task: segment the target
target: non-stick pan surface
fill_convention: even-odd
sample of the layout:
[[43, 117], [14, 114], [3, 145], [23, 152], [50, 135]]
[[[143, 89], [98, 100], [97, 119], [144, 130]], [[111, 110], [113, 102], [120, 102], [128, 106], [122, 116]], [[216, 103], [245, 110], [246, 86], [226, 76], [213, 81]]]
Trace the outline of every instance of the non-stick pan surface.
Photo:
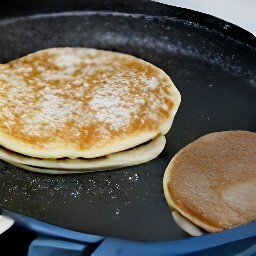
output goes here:
[[182, 9], [145, 1], [81, 1], [75, 5], [74, 1], [52, 1], [38, 1], [36, 7], [33, 1], [21, 1], [20, 6], [8, 5], [1, 7], [0, 34], [0, 62], [3, 63], [41, 49], [52, 47], [71, 46], [90, 47], [128, 53], [154, 64], [169, 74], [182, 95], [182, 102], [171, 129], [167, 135], [167, 144], [161, 155], [148, 163], [128, 168], [111, 171], [70, 175], [50, 175], [38, 174], [19, 169], [0, 161], [0, 182], [1, 186], [0, 207], [52, 224], [80, 232], [144, 241], [176, 240], [186, 237], [185, 233], [175, 224], [164, 198], [162, 187], [163, 174], [167, 165], [175, 153], [190, 142], [207, 133], [225, 130], [245, 130], [256, 131], [256, 56], [255, 37], [242, 29], [213, 17]]

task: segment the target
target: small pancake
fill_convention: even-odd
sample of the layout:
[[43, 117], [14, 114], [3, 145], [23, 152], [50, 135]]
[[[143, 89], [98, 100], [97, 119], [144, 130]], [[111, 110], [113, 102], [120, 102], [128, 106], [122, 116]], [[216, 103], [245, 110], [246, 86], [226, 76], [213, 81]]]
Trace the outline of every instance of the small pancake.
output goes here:
[[134, 147], [154, 138], [160, 134], [165, 134], [169, 131], [181, 100], [180, 94], [166, 73], [152, 64], [129, 55], [107, 51], [84, 48], [53, 48], [39, 51], [0, 66], [0, 145], [14, 152], [37, 158], [95, 158], [107, 155]]
[[164, 175], [163, 182], [164, 195], [168, 204], [172, 210], [177, 212], [197, 226], [209, 232], [216, 232], [246, 224], [256, 220], [256, 133], [247, 131], [224, 131], [209, 134], [202, 137], [191, 143], [181, 150], [173, 157], [166, 170]]
[[147, 143], [139, 146], [135, 148], [124, 151], [111, 154], [104, 157], [93, 159], [43, 159], [24, 156], [8, 150], [4, 148], [0, 148], [0, 159], [11, 164], [20, 168], [36, 172], [52, 174], [58, 174], [79, 173], [97, 171], [110, 170], [139, 164], [147, 162], [157, 157], [161, 153], [165, 146], [166, 140], [164, 136], [159, 136]]

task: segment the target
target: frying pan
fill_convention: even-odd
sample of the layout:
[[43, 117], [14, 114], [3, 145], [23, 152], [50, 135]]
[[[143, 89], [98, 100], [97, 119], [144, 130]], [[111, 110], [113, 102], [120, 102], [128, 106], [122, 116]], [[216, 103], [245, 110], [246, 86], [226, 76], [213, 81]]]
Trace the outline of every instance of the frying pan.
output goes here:
[[43, 222], [74, 231], [104, 236], [140, 241], [168, 241], [181, 239], [189, 237], [174, 222], [163, 195], [162, 180], [165, 169], [174, 154], [189, 143], [207, 133], [226, 130], [256, 130], [256, 39], [252, 34], [236, 26], [211, 16], [192, 11], [143, 0], [121, 1], [60, 1], [56, 0], [46, 1], [10, 1], [2, 5], [0, 11], [0, 62], [3, 63], [17, 58], [41, 49], [52, 47], [76, 46], [110, 50], [130, 54], [145, 60], [161, 68], [170, 76], [182, 95], [182, 102], [171, 129], [166, 136], [167, 144], [164, 150], [156, 159], [141, 165], [110, 171], [70, 175], [50, 175], [34, 173], [20, 169], [0, 161], [0, 179], [1, 189], [0, 204], [3, 212], [17, 213]]

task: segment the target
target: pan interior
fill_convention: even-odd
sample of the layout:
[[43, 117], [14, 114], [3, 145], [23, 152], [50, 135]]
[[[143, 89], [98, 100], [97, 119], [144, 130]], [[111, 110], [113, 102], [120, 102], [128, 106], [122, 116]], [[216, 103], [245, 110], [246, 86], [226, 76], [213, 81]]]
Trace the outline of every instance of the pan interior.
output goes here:
[[130, 54], [152, 63], [165, 71], [171, 78], [181, 93], [182, 102], [171, 129], [166, 136], [167, 142], [165, 149], [156, 159], [141, 165], [105, 172], [55, 176], [28, 172], [0, 161], [0, 176], [1, 190], [0, 205], [5, 208], [45, 222], [80, 232], [143, 241], [157, 241], [181, 239], [188, 236], [174, 222], [169, 209], [165, 201], [162, 189], [162, 178], [166, 167], [174, 154], [187, 144], [207, 133], [225, 130], [245, 130], [256, 131], [256, 50], [215, 31], [190, 22], [164, 17], [116, 13], [80, 12], [78, 13], [62, 13], [47, 15], [39, 15], [8, 20], [1, 20], [0, 25], [0, 63], [6, 62], [41, 49], [53, 47], [75, 46], [111, 50]]

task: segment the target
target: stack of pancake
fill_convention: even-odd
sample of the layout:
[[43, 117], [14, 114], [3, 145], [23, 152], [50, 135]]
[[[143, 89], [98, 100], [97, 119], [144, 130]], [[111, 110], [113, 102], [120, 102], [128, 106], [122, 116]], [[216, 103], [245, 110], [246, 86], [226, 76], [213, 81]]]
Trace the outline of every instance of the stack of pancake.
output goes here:
[[69, 173], [99, 170], [107, 170], [144, 163], [158, 156], [165, 146], [165, 135], [170, 129], [181, 100], [180, 94], [166, 73], [149, 63], [129, 55], [87, 48], [72, 48], [67, 47], [42, 50], [0, 66], [0, 159], [27, 170], [46, 173]]
[[198, 139], [185, 147], [174, 156], [167, 168], [164, 175], [163, 184], [164, 194], [168, 204], [172, 210], [174, 219], [185, 231], [192, 235], [200, 235], [206, 232], [216, 232], [232, 228], [249, 223], [256, 220], [256, 133], [247, 131], [224, 131], [208, 134]]

